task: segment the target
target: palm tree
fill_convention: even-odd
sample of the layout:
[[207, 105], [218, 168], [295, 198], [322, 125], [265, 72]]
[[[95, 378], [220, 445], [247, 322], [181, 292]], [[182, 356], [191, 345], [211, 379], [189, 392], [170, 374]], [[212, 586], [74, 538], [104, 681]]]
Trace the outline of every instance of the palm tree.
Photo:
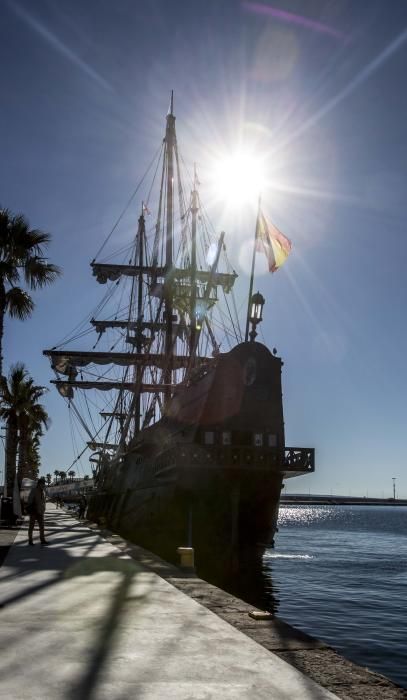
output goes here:
[[50, 241], [50, 235], [39, 230], [30, 229], [28, 220], [23, 215], [14, 215], [6, 209], [0, 209], [0, 376], [3, 376], [2, 357], [2, 351], [5, 313], [9, 313], [9, 317], [24, 320], [32, 314], [34, 307], [34, 303], [30, 295], [19, 286], [22, 276], [26, 285], [32, 290], [45, 286], [55, 281], [60, 273], [60, 268], [48, 262], [43, 253]]
[[47, 486], [50, 486], [52, 481], [52, 475], [49, 473], [47, 473], [46, 476]]
[[18, 363], [11, 367], [8, 379], [0, 376], [0, 391], [1, 395], [0, 416], [6, 423], [5, 467], [5, 485], [7, 495], [12, 495], [16, 468], [16, 462], [18, 446], [18, 423], [19, 411], [24, 403], [25, 393], [25, 386], [28, 376], [27, 371], [22, 363]]
[[67, 473], [65, 471], [61, 471], [60, 470], [59, 475], [61, 479], [61, 481], [66, 480], [67, 476]]
[[68, 473], [68, 474], [71, 478], [71, 480], [72, 482], [75, 475], [75, 471], [74, 470], [70, 470]]
[[55, 483], [58, 483], [58, 478], [60, 475], [60, 471], [58, 470], [54, 470], [55, 479]]
[[46, 391], [44, 387], [36, 386], [22, 363], [18, 363], [11, 367], [8, 380], [0, 376], [0, 416], [6, 423], [6, 488], [8, 496], [12, 494], [16, 470], [17, 454], [18, 452], [18, 477], [19, 483], [25, 477], [35, 478], [38, 474], [40, 465], [39, 440], [42, 434], [42, 427], [48, 428], [48, 414], [38, 400]]
[[19, 411], [19, 445], [18, 476], [19, 484], [24, 477], [34, 478], [37, 476], [39, 467], [39, 453], [37, 448], [39, 447], [39, 439], [42, 435], [42, 427], [49, 428], [49, 418], [44, 406], [37, 402], [47, 391], [46, 387], [36, 386], [31, 378], [26, 381], [22, 398], [23, 402]]

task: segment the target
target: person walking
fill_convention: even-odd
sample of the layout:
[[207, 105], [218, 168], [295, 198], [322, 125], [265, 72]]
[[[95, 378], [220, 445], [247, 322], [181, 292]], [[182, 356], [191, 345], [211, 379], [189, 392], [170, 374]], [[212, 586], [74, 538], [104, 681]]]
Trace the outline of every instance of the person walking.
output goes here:
[[82, 494], [79, 503], [79, 508], [78, 515], [79, 519], [80, 519], [84, 518], [87, 505], [87, 500], [85, 496], [83, 495]]
[[40, 534], [40, 541], [43, 546], [49, 543], [45, 540], [44, 525], [45, 501], [45, 479], [41, 477], [37, 482], [37, 484], [31, 491], [28, 498], [28, 508], [27, 508], [30, 518], [28, 532], [29, 545], [34, 545], [33, 538], [33, 532], [36, 520], [37, 521]]

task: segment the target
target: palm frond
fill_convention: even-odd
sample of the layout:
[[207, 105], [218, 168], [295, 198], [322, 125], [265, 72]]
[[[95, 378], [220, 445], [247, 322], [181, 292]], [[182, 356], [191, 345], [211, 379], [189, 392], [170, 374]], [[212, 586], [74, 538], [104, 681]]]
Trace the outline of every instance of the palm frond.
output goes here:
[[33, 404], [30, 408], [29, 412], [30, 428], [31, 431], [37, 434], [41, 434], [41, 428], [43, 425], [45, 429], [48, 430], [50, 423], [50, 419], [48, 414], [43, 405], [39, 404]]
[[48, 246], [51, 240], [51, 235], [47, 233], [40, 230], [32, 229], [34, 230], [27, 230], [25, 236], [26, 247], [30, 250], [30, 252], [36, 254], [34, 255], [42, 256], [44, 251]]
[[10, 367], [8, 378], [0, 377], [1, 417], [8, 418], [12, 414], [16, 414], [24, 399], [24, 394], [26, 382], [28, 377], [28, 373], [24, 364], [20, 362]]
[[10, 387], [11, 391], [15, 392], [16, 388], [19, 390], [21, 384], [27, 380], [28, 374], [27, 368], [25, 366], [23, 362], [18, 362], [10, 367], [8, 380]]
[[[0, 259], [0, 279], [9, 284], [14, 284], [18, 282], [20, 276], [18, 268], [7, 259]], [[2, 257], [0, 253], [0, 258]]]
[[40, 288], [54, 282], [61, 273], [61, 269], [57, 266], [47, 262], [45, 259], [36, 256], [28, 259], [27, 260], [24, 266], [25, 282], [33, 289]]
[[2, 209], [0, 205], [0, 246], [2, 246], [7, 238], [8, 234], [9, 227], [9, 223], [12, 217], [11, 211], [3, 207]]
[[8, 385], [7, 380], [4, 376], [0, 376], [0, 391], [1, 403], [9, 403], [10, 394]]
[[34, 309], [35, 305], [31, 297], [25, 291], [18, 287], [13, 287], [6, 292], [6, 308], [11, 318], [17, 318], [21, 320], [24, 320], [30, 317]]

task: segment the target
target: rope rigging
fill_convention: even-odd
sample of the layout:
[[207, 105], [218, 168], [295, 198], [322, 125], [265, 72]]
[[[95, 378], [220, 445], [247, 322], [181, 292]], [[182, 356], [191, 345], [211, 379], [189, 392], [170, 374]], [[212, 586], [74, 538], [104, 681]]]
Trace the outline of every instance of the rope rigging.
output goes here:
[[163, 144], [161, 144], [154, 156], [147, 169], [133, 192], [124, 208], [115, 223], [108, 235], [96, 254], [92, 262], [94, 262], [98, 257], [107, 244], [120, 222], [134, 200], [140, 188], [154, 164], [155, 161], [161, 152], [163, 148]]
[[[75, 354], [67, 352], [65, 385], [73, 384], [79, 368], [81, 381], [90, 385], [99, 382], [108, 393], [99, 404], [86, 396], [86, 388], [79, 389], [80, 381], [70, 390], [78, 396], [77, 400], [69, 399], [71, 431], [84, 432], [92, 444], [100, 436], [105, 449], [111, 438], [122, 449], [136, 435], [138, 421], [141, 429], [157, 421], [163, 413], [162, 401], [167, 399], [162, 379], [167, 376], [167, 387], [185, 382], [190, 364], [173, 366], [172, 356], [189, 356], [192, 343], [195, 358], [215, 357], [224, 341], [231, 347], [232, 341], [242, 338], [233, 290], [224, 288], [227, 282], [216, 282], [218, 271], [233, 275], [234, 271], [197, 191], [199, 184], [195, 171], [193, 178], [174, 139], [173, 146], [174, 166], [173, 181], [168, 184], [169, 156], [165, 138], [157, 150], [146, 171], [92, 261], [95, 265], [93, 272], [98, 275], [97, 265], [108, 264], [106, 276], [114, 277], [120, 264], [127, 268], [117, 271], [118, 279], [107, 280], [107, 289], [99, 302], [53, 350], [62, 348], [71, 343], [85, 338], [96, 330], [97, 337], [93, 347], [103, 354], [116, 352], [166, 355], [158, 366], [133, 363], [123, 367], [112, 365], [102, 369], [96, 362], [75, 367]], [[107, 255], [105, 249], [152, 170], [152, 176], [146, 198], [141, 205], [141, 219], [150, 215], [149, 207], [154, 193], [158, 189], [156, 201], [157, 219], [147, 228], [139, 229], [131, 244], [123, 244]], [[172, 233], [172, 253], [171, 288], [172, 338], [166, 325], [167, 301], [165, 297], [168, 282], [164, 277], [166, 253], [166, 236], [169, 229]], [[145, 279], [140, 268], [160, 268], [160, 277], [149, 272]], [[179, 270], [190, 271], [193, 264], [194, 270], [205, 271], [206, 275], [179, 274]], [[219, 284], [221, 288], [225, 312], [217, 306]], [[212, 271], [211, 250], [216, 250], [216, 270]], [[76, 464], [88, 449], [87, 445], [71, 464]], [[166, 326], [170, 343], [165, 344], [163, 330]], [[152, 393], [141, 394], [142, 384], [148, 384], [147, 391]], [[195, 318], [196, 299], [202, 308]], [[192, 198], [186, 197], [184, 182], [189, 188]], [[120, 389], [110, 387], [109, 382], [122, 385]], [[109, 328], [108, 321], [117, 321], [127, 325], [112, 324]], [[132, 391], [126, 391], [123, 386], [133, 384]], [[192, 248], [192, 239], [196, 234], [196, 249]], [[113, 415], [104, 417], [96, 415], [107, 412]], [[103, 268], [99, 281], [105, 282]], [[76, 443], [72, 437], [74, 451], [78, 452]], [[192, 288], [197, 290], [191, 303]], [[175, 193], [172, 201], [168, 187]], [[116, 418], [125, 414], [125, 421]], [[227, 299], [230, 292], [233, 304]], [[171, 214], [170, 228], [167, 218]]]

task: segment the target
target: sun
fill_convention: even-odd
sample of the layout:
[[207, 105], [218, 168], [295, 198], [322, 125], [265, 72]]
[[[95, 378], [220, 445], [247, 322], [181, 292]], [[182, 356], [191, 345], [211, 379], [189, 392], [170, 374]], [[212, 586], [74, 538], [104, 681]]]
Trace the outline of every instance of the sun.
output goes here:
[[215, 199], [235, 208], [250, 205], [255, 206], [265, 186], [265, 178], [264, 165], [261, 158], [253, 152], [243, 149], [239, 149], [226, 156], [214, 159], [210, 174], [210, 179]]

